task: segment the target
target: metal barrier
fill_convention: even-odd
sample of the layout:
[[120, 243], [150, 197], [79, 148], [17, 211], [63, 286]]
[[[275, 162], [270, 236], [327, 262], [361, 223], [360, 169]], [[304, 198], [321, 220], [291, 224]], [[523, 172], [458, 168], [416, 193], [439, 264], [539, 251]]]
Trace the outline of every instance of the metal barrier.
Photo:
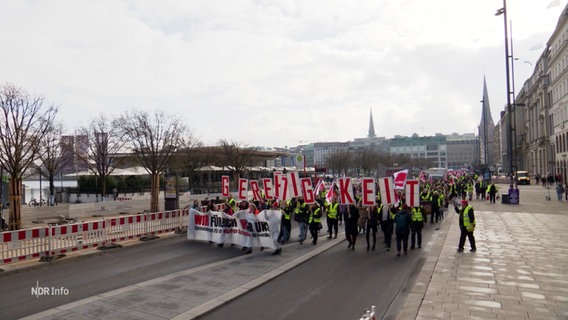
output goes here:
[[0, 262], [4, 264], [27, 260], [40, 257], [41, 255], [49, 250], [49, 226], [29, 229], [4, 232], [0, 234]]
[[182, 229], [188, 225], [189, 209], [124, 216], [91, 221], [13, 231], [0, 233], [0, 264], [5, 264], [37, 258], [41, 258], [45, 261], [66, 253], [85, 249], [105, 246], [116, 242], [169, 232], [174, 232]]
[[49, 249], [47, 252], [43, 252], [42, 259], [48, 259], [63, 254], [74, 251], [86, 249], [101, 246], [105, 244], [107, 240], [105, 229], [105, 220], [97, 221], [83, 222], [65, 225], [49, 226], [50, 231], [49, 238]]

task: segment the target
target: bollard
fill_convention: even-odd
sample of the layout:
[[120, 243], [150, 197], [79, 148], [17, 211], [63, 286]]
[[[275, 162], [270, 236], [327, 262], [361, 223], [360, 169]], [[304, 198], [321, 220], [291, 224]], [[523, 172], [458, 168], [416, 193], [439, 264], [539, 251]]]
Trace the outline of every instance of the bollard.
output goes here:
[[373, 304], [373, 306], [371, 306], [371, 311], [370, 315], [369, 320], [376, 320], [376, 308]]

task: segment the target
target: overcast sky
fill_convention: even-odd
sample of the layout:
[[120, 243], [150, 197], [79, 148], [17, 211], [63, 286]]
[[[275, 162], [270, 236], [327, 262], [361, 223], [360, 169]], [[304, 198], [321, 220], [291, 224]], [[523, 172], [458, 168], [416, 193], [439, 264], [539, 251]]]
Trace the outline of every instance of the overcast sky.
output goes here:
[[[504, 19], [493, 15], [504, 3], [500, 0], [375, 0], [371, 1], [301, 0], [293, 1], [277, 0], [160, 0], [44, 1], [2, 0], [0, 4], [0, 82], [13, 84], [59, 107], [58, 117], [69, 133], [101, 113], [113, 116], [131, 110], [164, 111], [184, 119], [194, 135], [206, 144], [212, 145], [223, 139], [251, 146], [293, 146], [310, 142], [348, 141], [367, 135], [371, 108], [377, 135], [390, 138], [394, 135], [476, 133], [480, 118], [483, 80], [486, 76], [493, 119], [496, 124], [506, 102], [504, 36]], [[555, 27], [567, 0], [511, 0], [507, 3], [508, 17], [512, 22], [517, 93], [531, 73]]]

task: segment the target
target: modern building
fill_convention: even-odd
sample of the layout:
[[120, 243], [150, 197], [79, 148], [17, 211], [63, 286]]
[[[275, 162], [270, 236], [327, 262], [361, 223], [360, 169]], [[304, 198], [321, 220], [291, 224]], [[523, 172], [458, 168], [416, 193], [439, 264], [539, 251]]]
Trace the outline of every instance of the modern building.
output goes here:
[[468, 168], [474, 163], [479, 163], [480, 151], [480, 142], [478, 138], [474, 133], [462, 134], [462, 135], [455, 133], [446, 136], [447, 152], [447, 169], [455, 169]]
[[420, 137], [416, 133], [409, 137], [397, 136], [389, 140], [389, 151], [391, 155], [396, 156], [404, 155], [417, 160], [422, 163], [421, 167], [435, 167], [448, 168], [447, 157], [447, 145], [446, 136], [438, 133], [434, 136], [428, 136]]

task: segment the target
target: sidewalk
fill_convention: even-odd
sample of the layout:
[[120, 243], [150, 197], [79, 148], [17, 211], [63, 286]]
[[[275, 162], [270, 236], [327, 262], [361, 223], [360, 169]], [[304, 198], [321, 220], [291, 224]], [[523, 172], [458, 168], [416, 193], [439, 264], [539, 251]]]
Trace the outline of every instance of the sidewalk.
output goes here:
[[[568, 319], [568, 201], [558, 202], [554, 188], [550, 189], [551, 201], [544, 200], [549, 191], [541, 186], [520, 186], [520, 205], [491, 204], [487, 201], [475, 200], [470, 202], [474, 207], [477, 224], [475, 232], [477, 252], [470, 253], [467, 239], [464, 253], [456, 253], [460, 233], [457, 216], [451, 205], [448, 211], [449, 229], [440, 231], [446, 234], [431, 249], [441, 253], [431, 255], [427, 260], [396, 319]], [[508, 187], [501, 184], [500, 189], [504, 191]]]

